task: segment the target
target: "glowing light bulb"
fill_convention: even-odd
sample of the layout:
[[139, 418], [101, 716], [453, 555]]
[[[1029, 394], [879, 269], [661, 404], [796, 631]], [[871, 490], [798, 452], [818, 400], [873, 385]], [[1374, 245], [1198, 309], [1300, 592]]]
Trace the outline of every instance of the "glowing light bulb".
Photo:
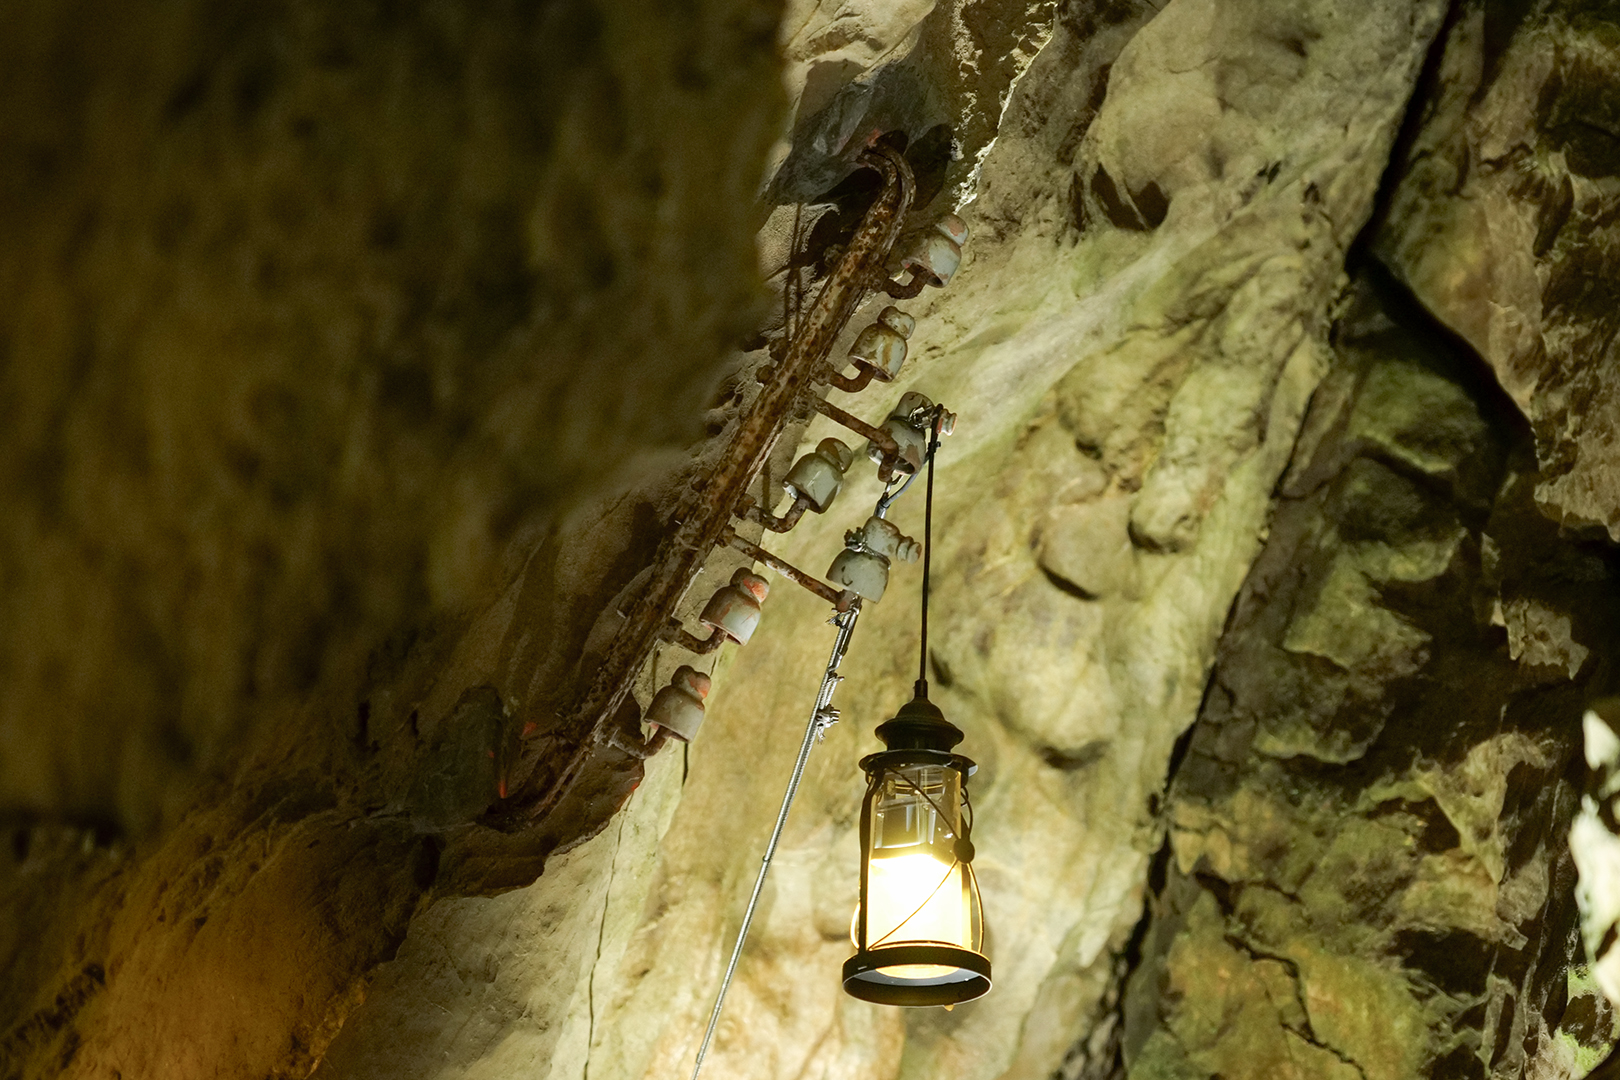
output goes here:
[[[960, 947], [967, 945], [968, 931], [961, 866], [955, 862], [943, 863], [928, 851], [872, 860], [868, 884], [871, 912], [868, 923], [869, 939], [875, 947], [902, 944], [937, 944]], [[900, 965], [889, 970], [900, 978], [930, 978], [946, 974], [951, 969], [933, 965]]]

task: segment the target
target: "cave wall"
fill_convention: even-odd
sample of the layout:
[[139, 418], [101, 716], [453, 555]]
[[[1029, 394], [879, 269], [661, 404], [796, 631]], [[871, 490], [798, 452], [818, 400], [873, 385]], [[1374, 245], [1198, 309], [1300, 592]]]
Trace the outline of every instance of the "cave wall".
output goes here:
[[[1257, 0], [602, 4], [159, 5], [142, 14], [38, 0], [1, 14], [0, 378], [4, 381], [0, 810], [14, 838], [0, 861], [0, 1075], [643, 1076], [688, 1070], [831, 639], [825, 604], [779, 581], [753, 643], [720, 653], [704, 732], [645, 761], [605, 747], [570, 800], [534, 821], [501, 811], [504, 794], [542, 788], [577, 741], [566, 711], [621, 594], [751, 398], [751, 331], [781, 320], [759, 284], [837, 232], [861, 193], [844, 185], [849, 149], [879, 130], [905, 134], [925, 182], [912, 232], [954, 207], [974, 230], [956, 282], [904, 305], [919, 321], [902, 381], [834, 401], [869, 419], [915, 388], [961, 414], [939, 462], [931, 671], [937, 701], [968, 734], [995, 992], [949, 1013], [869, 1007], [838, 991], [854, 897], [859, 758], [915, 676], [915, 567], [862, 619], [837, 700], [845, 718], [817, 748], [706, 1070], [715, 1077], [1579, 1076], [1613, 1042], [1613, 1013], [1583, 975], [1564, 839], [1581, 784], [1579, 709], [1608, 683], [1615, 503], [1610, 470], [1613, 19], [1606, 3]], [[880, 489], [860, 471], [833, 512], [766, 544], [816, 573]], [[668, 648], [648, 665], [640, 699], [689, 656]], [[692, 590], [699, 603], [737, 561], [717, 558]], [[798, 431], [806, 446], [838, 430], [818, 419]], [[895, 520], [922, 532], [914, 496]]]
[[547, 853], [599, 828], [639, 776], [639, 762], [617, 761], [602, 788], [519, 839], [465, 824], [493, 802], [524, 726], [548, 730], [590, 624], [621, 585], [690, 442], [699, 439], [726, 349], [758, 316], [754, 189], [782, 109], [771, 4], [415, 3], [29, 3], [0, 11], [0, 648], [0, 898], [0, 1075], [305, 1075], [428, 894], [532, 881]]
[[1614, 558], [1607, 375], [1613, 338], [1606, 287], [1614, 163], [1608, 121], [1616, 74], [1611, 6], [1459, 4], [1416, 102], [1379, 219], [1369, 234], [1357, 298], [1337, 326], [1335, 368], [1319, 393], [1273, 517], [1271, 537], [1236, 604], [1204, 707], [1170, 787], [1165, 867], [1150, 901], [1141, 962], [1124, 1001], [1122, 1058], [1133, 1077], [1227, 1074], [1467, 1077], [1586, 1076], [1615, 1040], [1614, 1009], [1584, 969], [1567, 837], [1587, 779], [1579, 719], [1587, 701], [1612, 692]]
[[1315, 400], [1300, 453], [1284, 482], [1267, 544], [1235, 604], [1205, 702], [1168, 791], [1168, 839], [1123, 1012], [1122, 1055], [1132, 1077], [1224, 1074], [1345, 1077], [1585, 1075], [1614, 1037], [1609, 1003], [1569, 965], [1578, 958], [1573, 864], [1565, 841], [1582, 786], [1581, 700], [1608, 672], [1583, 643], [1612, 639], [1615, 559], [1606, 544], [1569, 538], [1535, 508], [1536, 469], [1529, 429], [1469, 350], [1435, 324], [1372, 266], [1335, 332], [1336, 363]]
[[1620, 110], [1613, 87], [1620, 74], [1613, 4], [1567, 2], [1526, 5], [1471, 4], [1463, 7], [1448, 41], [1422, 121], [1376, 244], [1378, 255], [1428, 308], [1481, 356], [1534, 428], [1538, 461], [1537, 503], [1548, 515], [1579, 533], [1599, 529], [1620, 539], [1613, 449], [1616, 411], [1611, 355], [1617, 327], [1615, 283], [1616, 209], [1620, 199]]
[[[974, 231], [965, 268], [947, 291], [913, 304], [915, 368], [883, 400], [915, 386], [961, 412], [938, 472], [933, 654], [935, 694], [977, 758], [978, 858], [998, 976], [993, 994], [949, 1013], [881, 1010], [843, 997], [835, 973], [848, 952], [860, 754], [875, 748], [869, 728], [904, 700], [914, 673], [914, 614], [897, 570], [894, 597], [863, 616], [837, 699], [845, 718], [816, 752], [706, 1069], [723, 1076], [1045, 1076], [1060, 1068], [1099, 1021], [1141, 911], [1168, 765], [1177, 736], [1195, 720], [1228, 610], [1265, 537], [1273, 491], [1288, 465], [1307, 404], [1332, 362], [1330, 327], [1344, 288], [1347, 251], [1373, 212], [1386, 164], [1444, 9], [1439, 5], [1388, 5], [1355, 12], [1205, 5], [1067, 7], [1013, 93], [964, 214]], [[756, 640], [723, 663], [705, 731], [690, 750], [684, 788], [630, 807], [630, 821], [671, 819], [654, 862], [613, 859], [609, 897], [586, 942], [589, 1058], [553, 1066], [566, 1075], [653, 1075], [685, 1069], [695, 1050], [831, 637], [819, 601], [779, 589]], [[476, 1003], [491, 993], [456, 957], [481, 951], [470, 910], [467, 932], [443, 925], [405, 947], [397, 999], [372, 998], [333, 1048], [332, 1076], [494, 1074], [485, 1030], [463, 1036], [465, 1009], [447, 1006], [425, 1055], [390, 1039], [409, 1007], [408, 984]], [[842, 510], [775, 542], [792, 562], [819, 570], [857, 510]], [[492, 968], [496, 995], [514, 1001], [556, 973], [518, 958]], [[504, 900], [513, 914], [543, 907], [544, 877], [527, 902]], [[895, 520], [917, 533], [921, 508], [901, 504]], [[868, 478], [847, 497], [857, 507], [877, 492]], [[834, 430], [812, 424], [807, 443]]]

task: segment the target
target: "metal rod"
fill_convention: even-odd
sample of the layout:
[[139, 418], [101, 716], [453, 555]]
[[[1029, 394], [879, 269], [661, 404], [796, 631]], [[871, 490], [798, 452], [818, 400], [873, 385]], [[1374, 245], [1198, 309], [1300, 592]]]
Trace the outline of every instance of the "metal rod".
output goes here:
[[786, 533], [795, 527], [812, 504], [807, 497], [800, 495], [780, 518], [770, 513], [768, 507], [756, 504], [751, 496], [745, 496], [740, 503], [736, 515], [746, 520], [762, 525], [765, 529], [777, 533]]
[[879, 371], [870, 365], [857, 362], [857, 375], [853, 377], [847, 376], [832, 366], [829, 361], [823, 371], [826, 380], [837, 389], [850, 393], [857, 393], [865, 389]]
[[832, 621], [838, 629], [815, 706], [808, 721], [804, 737], [755, 884], [694, 1065], [692, 1080], [697, 1080], [713, 1038], [726, 995], [737, 968], [770, 867], [814, 744], [838, 718], [838, 712], [831, 707], [831, 699], [841, 677], [838, 672], [860, 611], [858, 599], [848, 610], [835, 615]]
[[848, 610], [853, 594], [838, 591], [796, 567], [728, 529], [723, 536], [724, 542], [752, 559], [766, 566], [830, 603], [839, 611]]
[[893, 437], [887, 432], [863, 421], [844, 410], [823, 399], [817, 398], [812, 404], [815, 409], [840, 424], [871, 441], [880, 448], [885, 457], [892, 458], [898, 455], [899, 449]]
[[913, 269], [911, 278], [907, 284], [901, 284], [897, 279], [885, 278], [879, 287], [891, 297], [897, 299], [909, 299], [918, 296], [928, 281], [920, 271]]
[[697, 655], [707, 655], [717, 650], [729, 638], [719, 626], [714, 626], [708, 638], [698, 638], [685, 629], [679, 621], [672, 618], [666, 627], [664, 639]]

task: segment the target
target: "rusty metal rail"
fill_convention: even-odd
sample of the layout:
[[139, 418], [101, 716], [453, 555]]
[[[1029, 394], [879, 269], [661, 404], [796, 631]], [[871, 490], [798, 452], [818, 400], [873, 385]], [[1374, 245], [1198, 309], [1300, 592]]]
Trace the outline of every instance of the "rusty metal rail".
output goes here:
[[784, 431], [812, 393], [834, 344], [866, 293], [888, 281], [884, 268], [914, 197], [914, 183], [910, 168], [897, 150], [880, 143], [862, 152], [860, 163], [883, 174], [883, 189], [866, 213], [841, 262], [829, 276], [720, 460], [720, 466], [699, 490], [691, 491], [674, 518], [676, 525], [658, 549], [648, 580], [624, 612], [626, 618], [605, 653], [582, 701], [563, 727], [582, 734], [568, 762], [543, 791], [515, 791], [500, 815], [512, 821], [533, 820], [554, 806], [596, 748], [609, 738], [614, 719], [662, 636], [669, 619], [714, 548], [734, 536], [729, 522]]
[[833, 588], [737, 534], [728, 528], [723, 538], [725, 543], [746, 555], [750, 559], [773, 570], [833, 605], [838, 612], [849, 610], [857, 595], [847, 590], [840, 591]]

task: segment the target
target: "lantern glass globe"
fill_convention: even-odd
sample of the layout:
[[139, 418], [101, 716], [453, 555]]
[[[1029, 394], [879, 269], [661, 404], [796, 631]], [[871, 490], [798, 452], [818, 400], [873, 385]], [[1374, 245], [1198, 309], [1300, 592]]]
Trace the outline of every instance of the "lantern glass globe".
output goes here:
[[979, 996], [989, 989], [989, 964], [982, 954], [983, 923], [974, 871], [963, 782], [970, 762], [954, 754], [916, 750], [880, 753], [862, 761], [871, 776], [862, 816], [862, 903], [856, 908], [851, 935], [857, 953], [845, 966], [845, 989], [856, 997], [889, 1005], [949, 1005]]

